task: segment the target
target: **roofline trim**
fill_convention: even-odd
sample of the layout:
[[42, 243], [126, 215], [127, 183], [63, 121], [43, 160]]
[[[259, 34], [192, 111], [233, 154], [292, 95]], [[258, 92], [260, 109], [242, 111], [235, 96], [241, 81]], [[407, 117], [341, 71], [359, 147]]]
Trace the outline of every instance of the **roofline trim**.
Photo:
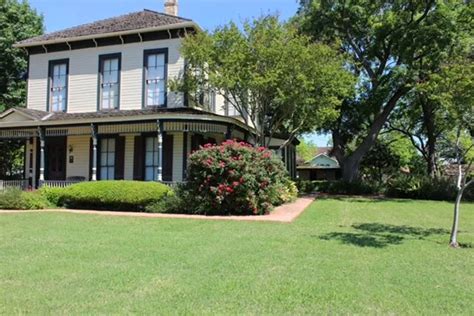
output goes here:
[[0, 129], [16, 127], [35, 127], [42, 126], [46, 127], [61, 126], [86, 124], [97, 123], [105, 123], [143, 121], [162, 119], [174, 119], [179, 120], [184, 119], [194, 119], [209, 122], [215, 122], [233, 124], [251, 132], [255, 132], [253, 128], [236, 119], [218, 115], [200, 114], [165, 113], [158, 113], [156, 114], [141, 115], [117, 117], [95, 118], [90, 118], [47, 121], [41, 120], [40, 121], [36, 120], [31, 122], [8, 122], [0, 123]]
[[34, 121], [38, 121], [39, 120], [35, 117], [16, 108], [12, 108], [2, 113], [0, 113], [0, 119], [2, 119], [9, 115], [13, 113], [17, 113], [20, 115], [30, 119]]
[[324, 156], [331, 160], [335, 162], [339, 165], [339, 162], [334, 158], [330, 156], [326, 153], [322, 153], [318, 154], [306, 162], [304, 163], [309, 163], [313, 161], [315, 159], [321, 156]]
[[120, 36], [141, 33], [156, 31], [176, 29], [190, 27], [192, 27], [199, 31], [203, 30], [195, 22], [189, 21], [191, 22], [184, 22], [172, 24], [161, 26], [137, 29], [119, 32], [112, 32], [93, 35], [78, 36], [74, 37], [64, 38], [51, 40], [30, 42], [21, 44], [22, 43], [17, 43], [13, 44], [13, 47], [18, 48], [23, 48], [37, 46], [54, 44], [63, 43], [67, 43], [75, 41], [87, 40], [91, 40], [115, 36]]

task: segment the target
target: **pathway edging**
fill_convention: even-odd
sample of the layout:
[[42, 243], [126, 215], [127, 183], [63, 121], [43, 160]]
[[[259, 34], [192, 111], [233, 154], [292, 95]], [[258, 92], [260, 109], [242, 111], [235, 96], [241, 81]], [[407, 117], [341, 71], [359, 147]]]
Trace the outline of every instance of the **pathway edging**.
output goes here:
[[0, 210], [0, 215], [5, 214], [13, 214], [39, 212], [58, 212], [74, 214], [82, 214], [108, 216], [125, 217], [150, 218], [164, 218], [208, 220], [220, 220], [243, 221], [275, 222], [290, 223], [300, 216], [303, 212], [314, 200], [316, 196], [304, 196], [291, 203], [285, 204], [275, 208], [273, 212], [268, 215], [258, 216], [214, 216], [196, 215], [174, 214], [137, 213], [116, 212], [110, 211], [73, 210], [69, 209], [52, 209], [33, 211], [16, 211]]

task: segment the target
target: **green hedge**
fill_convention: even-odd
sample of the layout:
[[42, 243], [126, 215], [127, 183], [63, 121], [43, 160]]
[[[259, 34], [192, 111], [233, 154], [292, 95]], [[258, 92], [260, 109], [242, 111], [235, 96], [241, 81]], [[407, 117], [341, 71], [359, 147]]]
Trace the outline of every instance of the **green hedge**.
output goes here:
[[8, 190], [0, 192], [0, 209], [7, 210], [37, 210], [44, 209], [48, 208], [52, 206], [44, 196], [38, 192], [24, 192], [18, 189], [8, 189]]
[[[297, 185], [300, 192], [309, 193], [318, 192], [339, 195], [366, 195], [383, 194], [388, 197], [395, 198], [454, 201], [456, 197], [457, 190], [453, 179], [433, 179], [426, 177], [419, 177], [402, 175], [387, 182], [380, 186], [361, 181], [352, 183], [341, 181], [298, 181]], [[463, 201], [474, 201], [474, 186], [470, 186], [464, 193]]]
[[63, 189], [44, 189], [43, 194], [48, 197], [48, 200], [60, 206], [64, 206], [68, 208], [77, 209], [107, 210], [120, 211], [144, 211], [148, 205], [159, 202], [170, 190], [166, 185], [154, 182], [120, 181], [98, 181], [94, 182], [82, 182]]
[[[429, 200], [434, 200], [455, 201], [457, 194], [457, 189], [453, 179], [434, 179], [425, 177], [405, 176], [400, 176], [388, 182], [387, 187], [385, 192], [386, 196], [396, 198], [420, 199]], [[463, 201], [474, 201], [474, 185], [466, 189], [463, 196]]]
[[308, 181], [304, 180], [302, 181], [298, 181], [297, 185], [300, 192], [309, 193], [317, 192], [322, 193], [336, 194], [345, 195], [371, 195], [380, 193], [380, 188], [374, 185], [360, 181], [351, 183], [343, 181], [326, 181], [322, 180], [318, 181]]

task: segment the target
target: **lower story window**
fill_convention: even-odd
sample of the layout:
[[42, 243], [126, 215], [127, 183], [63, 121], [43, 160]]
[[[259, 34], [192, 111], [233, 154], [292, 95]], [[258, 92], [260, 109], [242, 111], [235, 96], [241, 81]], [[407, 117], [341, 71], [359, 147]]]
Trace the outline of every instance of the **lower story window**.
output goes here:
[[158, 156], [158, 152], [157, 137], [147, 137], [145, 147], [145, 181], [157, 181]]
[[100, 149], [101, 149], [100, 158], [100, 180], [113, 180], [115, 177], [115, 164], [116, 144], [116, 140], [113, 138], [108, 138], [106, 139], [102, 139]]

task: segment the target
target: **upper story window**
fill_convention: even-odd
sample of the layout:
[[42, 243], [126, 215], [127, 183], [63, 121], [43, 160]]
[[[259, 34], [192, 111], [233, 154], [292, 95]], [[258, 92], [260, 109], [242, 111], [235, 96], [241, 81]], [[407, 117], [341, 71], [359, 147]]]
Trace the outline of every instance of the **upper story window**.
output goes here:
[[158, 49], [154, 50], [146, 50], [144, 56], [144, 107], [150, 107], [157, 106], [164, 107], [166, 106], [167, 92], [167, 73], [168, 53], [168, 49]]
[[119, 53], [117, 54], [103, 55], [99, 57], [99, 110], [110, 110], [119, 108], [120, 96], [120, 83], [121, 61], [121, 54]]
[[67, 109], [68, 81], [69, 67], [69, 59], [64, 59], [62, 60], [55, 60], [49, 62], [49, 74], [48, 97], [48, 111], [57, 112], [65, 112]]

